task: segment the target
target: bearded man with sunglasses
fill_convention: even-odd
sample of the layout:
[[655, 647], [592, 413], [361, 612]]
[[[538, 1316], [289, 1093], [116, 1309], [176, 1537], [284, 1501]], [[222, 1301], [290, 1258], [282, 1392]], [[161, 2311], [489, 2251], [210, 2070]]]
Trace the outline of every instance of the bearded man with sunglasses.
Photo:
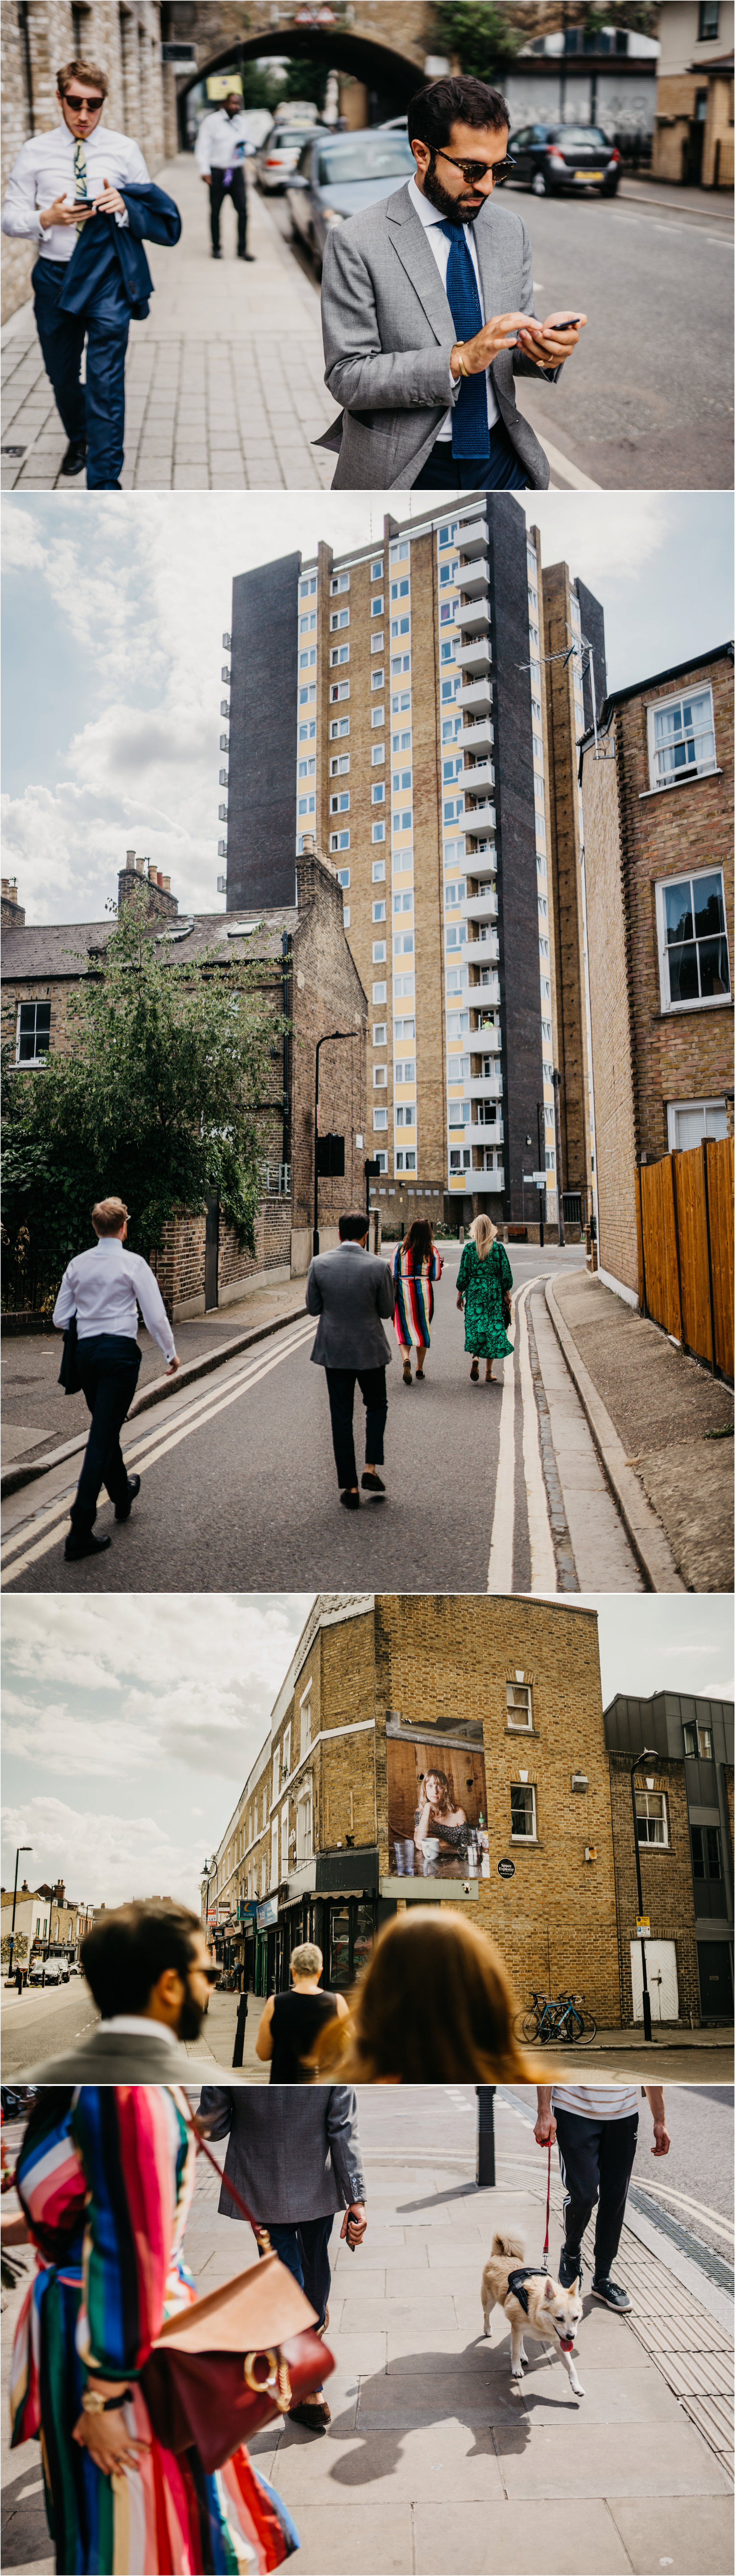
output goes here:
[[531, 243], [520, 210], [494, 193], [508, 172], [509, 109], [501, 94], [476, 78], [446, 76], [420, 90], [408, 109], [408, 133], [417, 169], [403, 188], [330, 229], [323, 260], [322, 312], [326, 383], [344, 411], [317, 444], [340, 450], [332, 488], [543, 489], [549, 485], [549, 462], [530, 424], [517, 410], [513, 377], [540, 374], [552, 385], [576, 345], [586, 315], [534, 317]]
[[125, 2084], [130, 2083], [193, 2083], [206, 2074], [207, 2047], [199, 2068], [186, 2047], [199, 2039], [210, 1992], [220, 1975], [200, 1919], [186, 1908], [150, 1900], [100, 1911], [98, 1919], [81, 1944], [81, 1968], [101, 2017], [99, 2023], [60, 2054], [42, 2060], [24, 2080], [33, 2083]]
[[[78, 57], [58, 70], [56, 92], [62, 123], [27, 139], [15, 161], [3, 206], [2, 231], [9, 236], [35, 240], [39, 254], [32, 274], [38, 339], [68, 443], [60, 470], [63, 477], [74, 477], [87, 467], [87, 488], [118, 489], [123, 460], [125, 359], [131, 315], [144, 319], [151, 280], [142, 246], [143, 237], [172, 244], [182, 229], [176, 206], [150, 179], [143, 156], [136, 142], [101, 124], [108, 83], [103, 70]], [[86, 389], [79, 379], [85, 336], [87, 344]], [[83, 238], [90, 225], [97, 238], [88, 244]]]

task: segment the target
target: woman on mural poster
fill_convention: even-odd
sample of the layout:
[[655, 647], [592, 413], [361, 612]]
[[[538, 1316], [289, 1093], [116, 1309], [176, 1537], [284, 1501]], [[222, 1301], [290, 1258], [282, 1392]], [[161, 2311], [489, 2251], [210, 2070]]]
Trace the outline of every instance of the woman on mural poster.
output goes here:
[[430, 1872], [440, 1856], [447, 1858], [449, 1848], [459, 1861], [463, 1861], [471, 1831], [465, 1809], [460, 1805], [455, 1805], [451, 1781], [443, 1770], [432, 1770], [425, 1775], [421, 1791], [421, 1804], [415, 1812], [414, 1825], [414, 1843], [421, 1855], [424, 1873]]

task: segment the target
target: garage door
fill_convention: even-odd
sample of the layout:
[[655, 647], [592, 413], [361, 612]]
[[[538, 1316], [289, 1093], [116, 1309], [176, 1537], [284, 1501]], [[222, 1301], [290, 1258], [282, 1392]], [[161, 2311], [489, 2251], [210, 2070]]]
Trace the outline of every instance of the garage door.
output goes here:
[[[676, 2022], [679, 2017], [678, 1983], [675, 1942], [653, 1940], [645, 1944], [648, 1989], [650, 1994], [652, 2022]], [[643, 1993], [641, 1945], [637, 1940], [631, 1943], [631, 1967], [634, 2023], [643, 2023]]]

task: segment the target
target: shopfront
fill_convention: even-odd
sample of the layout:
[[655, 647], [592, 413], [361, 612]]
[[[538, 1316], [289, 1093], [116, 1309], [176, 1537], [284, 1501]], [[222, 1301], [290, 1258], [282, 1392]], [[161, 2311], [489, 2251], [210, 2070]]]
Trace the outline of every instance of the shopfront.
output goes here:
[[378, 1848], [372, 1847], [365, 1851], [317, 1855], [294, 1872], [275, 1894], [258, 1904], [255, 1940], [246, 1951], [246, 1981], [258, 1996], [288, 1991], [292, 1951], [306, 1941], [320, 1947], [324, 1959], [323, 1985], [343, 1991], [352, 1985], [368, 1961], [378, 1929], [395, 1908], [378, 1897]]

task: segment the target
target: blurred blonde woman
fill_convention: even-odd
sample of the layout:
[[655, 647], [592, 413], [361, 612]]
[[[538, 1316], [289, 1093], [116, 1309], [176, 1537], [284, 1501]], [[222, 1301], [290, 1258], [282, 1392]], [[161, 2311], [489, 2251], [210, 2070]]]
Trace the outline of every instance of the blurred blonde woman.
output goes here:
[[354, 2083], [527, 2082], [532, 2071], [514, 2033], [519, 2008], [501, 1954], [483, 1932], [449, 1909], [414, 1906], [395, 1916], [378, 1938], [367, 1967], [350, 2000], [349, 2020], [325, 2026], [309, 2060], [315, 2080]]
[[471, 1357], [470, 1379], [479, 1383], [479, 1357], [485, 1356], [485, 1382], [492, 1380], [494, 1358], [502, 1358], [512, 1353], [513, 1346], [507, 1338], [506, 1323], [510, 1321], [510, 1293], [512, 1286], [512, 1273], [504, 1246], [497, 1238], [496, 1229], [488, 1215], [480, 1214], [474, 1219], [462, 1252], [457, 1279], [457, 1305], [465, 1311], [465, 1350]]

